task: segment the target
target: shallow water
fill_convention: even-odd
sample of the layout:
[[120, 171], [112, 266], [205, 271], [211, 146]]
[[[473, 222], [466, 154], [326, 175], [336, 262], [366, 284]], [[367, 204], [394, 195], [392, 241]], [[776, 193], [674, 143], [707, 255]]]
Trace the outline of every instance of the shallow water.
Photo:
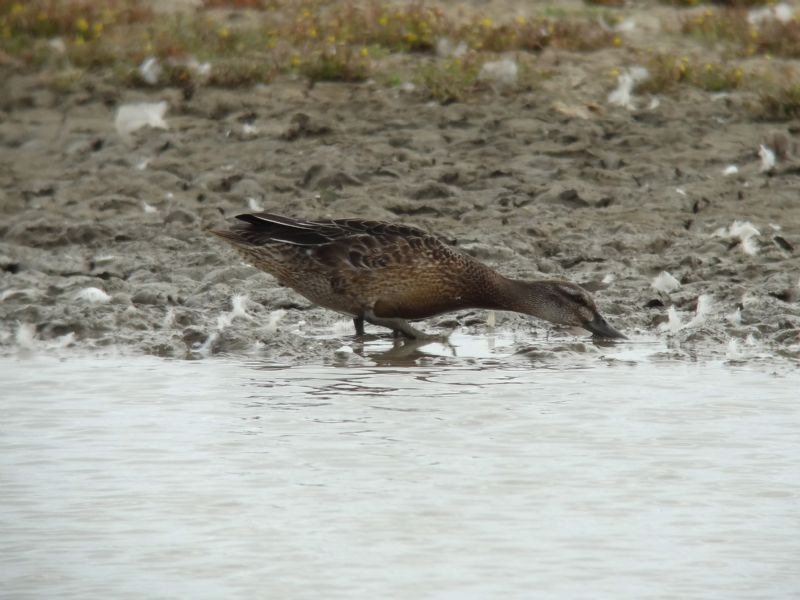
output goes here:
[[458, 336], [453, 347], [435, 345], [396, 355], [384, 339], [341, 353], [327, 365], [288, 367], [237, 360], [167, 361], [146, 357], [103, 358], [34, 356], [1, 359], [0, 500], [0, 596], [12, 598], [335, 598], [796, 598], [800, 593], [800, 420], [798, 371], [672, 360], [657, 344], [636, 343], [586, 352], [586, 359], [544, 360], [538, 350], [510, 355], [510, 338]]

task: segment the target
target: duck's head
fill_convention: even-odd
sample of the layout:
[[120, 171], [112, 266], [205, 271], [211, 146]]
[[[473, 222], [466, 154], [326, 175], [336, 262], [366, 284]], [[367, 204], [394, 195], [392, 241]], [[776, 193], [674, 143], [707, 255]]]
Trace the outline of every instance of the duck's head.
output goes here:
[[611, 326], [599, 312], [595, 303], [591, 296], [585, 289], [578, 285], [564, 281], [553, 280], [529, 282], [525, 284], [526, 290], [522, 312], [541, 318], [556, 324], [584, 328], [595, 336], [609, 338], [627, 339], [626, 336]]

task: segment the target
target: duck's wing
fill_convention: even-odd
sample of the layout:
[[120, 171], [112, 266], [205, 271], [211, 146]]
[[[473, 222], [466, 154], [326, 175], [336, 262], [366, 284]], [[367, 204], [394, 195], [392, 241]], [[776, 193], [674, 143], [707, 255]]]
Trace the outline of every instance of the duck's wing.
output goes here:
[[372, 236], [378, 239], [384, 237], [390, 238], [405, 237], [430, 237], [430, 235], [422, 230], [414, 227], [383, 222], [358, 219], [344, 219], [321, 221], [314, 221], [292, 218], [265, 212], [241, 214], [235, 217], [242, 222], [233, 229], [246, 237], [248, 242], [255, 244], [264, 244], [272, 242], [279, 242], [305, 246], [315, 246], [362, 236]]
[[260, 247], [265, 250], [282, 248], [281, 252], [336, 269], [367, 271], [396, 267], [410, 268], [421, 267], [427, 264], [443, 265], [457, 256], [461, 256], [459, 252], [432, 235], [418, 228], [390, 223], [357, 219], [345, 219], [322, 221], [302, 220], [264, 212], [241, 214], [236, 217], [239, 221], [231, 229], [211, 232], [238, 246], [256, 250]]

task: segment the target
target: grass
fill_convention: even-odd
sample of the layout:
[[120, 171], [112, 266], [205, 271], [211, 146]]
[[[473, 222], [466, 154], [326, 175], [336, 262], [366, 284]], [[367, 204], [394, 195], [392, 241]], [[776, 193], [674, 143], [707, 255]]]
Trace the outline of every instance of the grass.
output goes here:
[[[529, 20], [519, 16], [496, 24], [490, 17], [475, 14], [468, 19], [447, 17], [441, 7], [418, 2], [392, 4], [377, 0], [365, 4], [349, 0], [292, 2], [288, 0], [205, 0], [203, 9], [170, 15], [155, 14], [139, 0], [108, 0], [102, 3], [91, 0], [0, 0], [0, 51], [32, 67], [44, 65], [53, 53], [50, 40], [59, 38], [65, 49], [65, 57], [72, 66], [91, 70], [124, 65], [130, 74], [147, 57], [156, 57], [182, 78], [188, 75], [178, 67], [180, 62], [192, 58], [201, 61], [223, 62], [235, 71], [230, 77], [221, 74], [213, 80], [235, 85], [264, 80], [271, 72], [297, 72], [314, 80], [362, 81], [371, 75], [372, 57], [393, 53], [432, 53], [438, 40], [445, 37], [465, 42], [471, 50], [496, 52], [539, 51], [547, 47], [580, 51], [621, 45], [621, 38], [605, 30], [593, 19], [572, 15], [560, 17], [544, 16]], [[225, 8], [256, 10], [245, 19], [226, 19]], [[244, 63], [236, 69], [234, 59], [240, 58]], [[259, 60], [270, 67], [254, 68]], [[137, 79], [128, 75], [124, 80], [133, 83]]]
[[303, 74], [312, 81], [335, 81], [358, 82], [366, 80], [371, 75], [371, 65], [368, 48], [364, 47], [356, 49], [347, 44], [322, 44], [304, 53], [303, 57], [295, 56], [293, 59], [299, 73]]
[[755, 55], [767, 55], [794, 58], [800, 57], [800, 20], [797, 15], [786, 22], [773, 17], [767, 17], [756, 23], [749, 23], [747, 11], [741, 8], [728, 8], [726, 9], [709, 9], [683, 18], [680, 27], [682, 33], [712, 44], [722, 43], [732, 45], [738, 55], [750, 56]]
[[478, 77], [483, 61], [477, 53], [473, 52], [461, 58], [447, 59], [435, 59], [423, 62], [418, 67], [414, 76], [415, 82], [426, 90], [430, 97], [444, 104], [463, 100], [477, 87]]
[[[775, 3], [775, 0], [713, 0], [714, 4], [737, 8], [750, 8], [770, 5]], [[703, 0], [661, 0], [662, 4], [672, 5], [678, 7], [694, 7], [704, 3]]]
[[[297, 74], [313, 81], [361, 82], [371, 77], [394, 87], [410, 78], [431, 98], [444, 103], [464, 100], [488, 85], [479, 80], [481, 65], [502, 55], [513, 53], [520, 72], [514, 90], [531, 89], [547, 74], [537, 69], [535, 55], [544, 50], [587, 52], [628, 46], [628, 41], [612, 27], [624, 17], [625, 3], [621, 0], [585, 0], [589, 6], [576, 10], [550, 6], [531, 16], [509, 13], [501, 16], [448, 10], [448, 4], [411, 0], [203, 0], [199, 8], [174, 14], [154, 13], [144, 1], [129, 0], [0, 0], [0, 64], [5, 69], [42, 70], [57, 92], [76, 88], [86, 73], [97, 72], [124, 86], [149, 86], [138, 71], [144, 59], [155, 57], [162, 71], [157, 85], [177, 86], [187, 92], [199, 85], [238, 87], [270, 82], [281, 73]], [[672, 93], [687, 85], [711, 92], [746, 89], [758, 93], [757, 112], [766, 119], [798, 119], [800, 87], [795, 76], [766, 78], [718, 56], [800, 58], [800, 18], [783, 21], [769, 17], [753, 25], [747, 20], [747, 8], [771, 4], [763, 1], [733, 0], [680, 12], [679, 34], [716, 48], [713, 52], [684, 56], [650, 52], [646, 62], [651, 77], [638, 85], [637, 92]], [[444, 38], [467, 48], [460, 58], [436, 56], [436, 45]], [[700, 4], [694, 0], [672, 0], [673, 6], [690, 7]], [[386, 59], [391, 55], [403, 55], [402, 61]]]
[[637, 86], [637, 91], [648, 93], [668, 93], [674, 91], [681, 85], [689, 85], [710, 92], [730, 91], [742, 87], [746, 80], [744, 70], [740, 67], [727, 63], [713, 62], [695, 57], [683, 56], [676, 56], [669, 54], [654, 54], [647, 60], [646, 65], [650, 76]]
[[753, 113], [758, 118], [771, 121], [783, 121], [800, 118], [800, 81], [794, 80], [782, 84], [774, 83], [765, 85], [759, 94], [757, 103], [753, 107]]

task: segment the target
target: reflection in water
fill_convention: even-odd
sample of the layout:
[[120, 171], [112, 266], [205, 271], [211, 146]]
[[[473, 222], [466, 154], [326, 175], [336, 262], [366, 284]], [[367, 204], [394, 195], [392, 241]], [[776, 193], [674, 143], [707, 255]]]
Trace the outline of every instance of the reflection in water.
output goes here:
[[7, 597], [107, 598], [532, 597], [555, 598], [790, 598], [800, 590], [797, 500], [800, 489], [800, 418], [796, 396], [800, 376], [666, 360], [662, 347], [647, 341], [600, 349], [590, 343], [453, 336], [453, 348], [435, 344], [405, 348], [407, 356], [385, 358], [395, 347], [390, 339], [369, 340], [345, 363], [290, 368], [220, 361], [173, 362], [147, 358], [2, 360], [0, 453], [0, 568]]

